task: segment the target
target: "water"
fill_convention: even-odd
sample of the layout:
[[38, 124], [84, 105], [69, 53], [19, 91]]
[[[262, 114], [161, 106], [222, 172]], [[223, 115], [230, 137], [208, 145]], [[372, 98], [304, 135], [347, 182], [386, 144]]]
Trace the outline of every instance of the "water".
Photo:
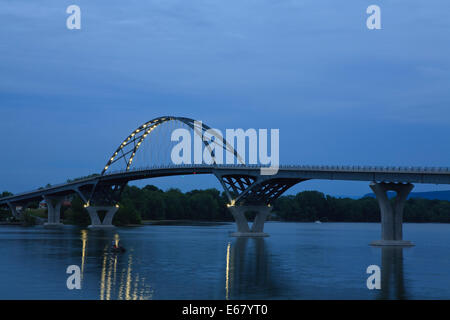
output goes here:
[[[450, 299], [450, 224], [404, 224], [404, 238], [415, 243], [415, 247], [404, 249], [383, 249], [369, 246], [370, 241], [380, 238], [380, 225], [359, 223], [287, 223], [269, 222], [264, 229], [272, 236], [262, 239], [236, 239], [228, 236], [236, 228], [233, 224], [198, 226], [150, 226], [119, 228], [112, 232], [94, 232], [66, 225], [62, 230], [48, 230], [39, 226], [28, 228], [13, 226], [0, 226], [0, 299]], [[382, 273], [382, 290], [368, 290], [366, 286], [366, 268], [371, 264], [380, 265]], [[82, 290], [68, 290], [66, 268], [70, 265], [79, 265], [82, 272]], [[128, 250], [120, 254], [110, 253], [109, 248], [115, 235]]]

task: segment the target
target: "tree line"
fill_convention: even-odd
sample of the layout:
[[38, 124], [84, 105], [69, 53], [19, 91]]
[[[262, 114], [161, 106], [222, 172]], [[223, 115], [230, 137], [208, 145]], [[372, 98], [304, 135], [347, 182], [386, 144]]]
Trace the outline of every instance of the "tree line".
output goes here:
[[[224, 193], [220, 193], [217, 189], [195, 190], [184, 193], [177, 189], [171, 189], [164, 191], [152, 185], [148, 185], [143, 188], [132, 186], [126, 186], [122, 194], [121, 200], [119, 204], [119, 209], [114, 218], [113, 223], [116, 225], [139, 224], [144, 220], [194, 220], [217, 221], [232, 221], [232, 217], [227, 210], [226, 205], [227, 199]], [[72, 200], [72, 206], [64, 212], [64, 216], [70, 223], [79, 224], [89, 224], [89, 217], [80, 198], [76, 196]]]
[[[274, 211], [280, 220], [287, 221], [317, 221], [315, 220], [334, 222], [380, 222], [381, 218], [378, 203], [375, 198], [368, 196], [359, 199], [343, 198], [337, 198], [315, 191], [305, 191], [294, 195], [282, 196], [276, 201]], [[450, 223], [450, 202], [441, 200], [432, 200], [417, 198], [411, 198], [406, 201], [403, 216], [403, 221], [408, 222], [439, 222]]]
[[[228, 200], [224, 192], [220, 192], [216, 189], [194, 190], [184, 193], [177, 189], [171, 189], [164, 191], [152, 185], [148, 185], [142, 188], [134, 186], [126, 186], [123, 192], [118, 211], [115, 216], [113, 223], [118, 225], [141, 224], [143, 220], [192, 220], [215, 221], [233, 221], [232, 216], [227, 207]], [[315, 191], [304, 191], [294, 195], [287, 195], [281, 197], [274, 202], [271, 220], [309, 222], [319, 220], [325, 222], [379, 222], [381, 218], [377, 200], [369, 196], [358, 199], [344, 198], [338, 198]], [[441, 222], [450, 223], [450, 201], [445, 201], [414, 198], [406, 200], [404, 212], [404, 222]], [[63, 207], [61, 216], [65, 223], [81, 225], [86, 225], [90, 223], [89, 216], [82, 201], [78, 196], [73, 196], [71, 207]], [[0, 211], [0, 220], [10, 215], [6, 210]], [[247, 217], [252, 220], [255, 213], [247, 212]], [[10, 193], [3, 192], [2, 196], [10, 195]], [[30, 207], [39, 205], [37, 203]]]

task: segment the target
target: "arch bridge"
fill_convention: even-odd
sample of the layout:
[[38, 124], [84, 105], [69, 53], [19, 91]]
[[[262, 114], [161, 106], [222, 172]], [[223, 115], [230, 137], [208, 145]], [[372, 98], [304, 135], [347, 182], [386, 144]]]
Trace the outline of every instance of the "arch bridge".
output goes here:
[[[62, 202], [68, 196], [76, 194], [82, 199], [90, 216], [92, 229], [103, 229], [112, 228], [113, 218], [119, 207], [120, 197], [125, 186], [131, 181], [160, 177], [199, 174], [214, 174], [222, 186], [229, 201], [227, 207], [235, 219], [237, 230], [233, 236], [268, 236], [264, 231], [264, 224], [272, 209], [272, 205], [286, 190], [298, 183], [312, 179], [335, 180], [368, 181], [379, 203], [381, 215], [381, 240], [372, 242], [373, 245], [413, 245], [410, 241], [403, 240], [402, 230], [403, 210], [406, 199], [413, 187], [413, 183], [450, 184], [450, 168], [351, 166], [317, 166], [297, 165], [281, 166], [275, 175], [261, 175], [261, 170], [265, 166], [255, 165], [246, 165], [235, 149], [216, 131], [204, 124], [200, 125], [194, 119], [167, 116], [154, 119], [143, 124], [129, 134], [109, 158], [100, 174], [69, 182], [1, 198], [0, 206], [8, 206], [14, 217], [20, 219], [22, 214], [18, 207], [24, 208], [32, 202], [45, 200], [48, 208], [48, 221], [45, 225], [50, 228], [60, 226], [60, 213]], [[210, 139], [202, 140], [212, 159], [212, 164], [184, 165], [155, 165], [138, 168], [132, 166], [135, 157], [147, 136], [151, 137], [156, 128], [167, 122], [181, 122], [199, 136], [210, 135]], [[235, 157], [236, 164], [226, 165], [217, 164], [212, 146], [214, 144]], [[250, 228], [245, 215], [246, 211], [253, 211], [257, 213]], [[393, 204], [388, 198], [387, 191], [395, 191], [397, 194]], [[111, 169], [116, 164], [121, 164], [121, 168], [115, 171]], [[99, 218], [99, 212], [105, 212], [104, 219]]]

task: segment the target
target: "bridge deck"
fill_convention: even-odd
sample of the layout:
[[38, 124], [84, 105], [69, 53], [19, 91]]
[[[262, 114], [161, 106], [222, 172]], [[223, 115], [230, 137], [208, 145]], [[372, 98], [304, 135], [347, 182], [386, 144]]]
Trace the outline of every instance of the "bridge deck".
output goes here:
[[[450, 184], [450, 168], [446, 167], [388, 167], [366, 166], [343, 166], [285, 165], [279, 167], [279, 171], [274, 177], [280, 178], [334, 180], [365, 181], [378, 181], [412, 183], [445, 184]], [[124, 182], [159, 177], [196, 174], [213, 174], [218, 171], [239, 175], [259, 175], [262, 166], [256, 165], [172, 165], [135, 169], [131, 171], [120, 171], [110, 172], [102, 176], [97, 176], [52, 186], [18, 194], [0, 199], [0, 205], [5, 205], [9, 202], [19, 202], [40, 200], [45, 195], [67, 195], [75, 192], [76, 188], [86, 185], [100, 183]]]

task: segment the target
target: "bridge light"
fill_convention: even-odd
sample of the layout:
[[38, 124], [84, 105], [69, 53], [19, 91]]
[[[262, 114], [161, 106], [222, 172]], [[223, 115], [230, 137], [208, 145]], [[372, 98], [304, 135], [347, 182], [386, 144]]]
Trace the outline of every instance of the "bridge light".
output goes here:
[[231, 203], [227, 204], [228, 209], [230, 207], [234, 207], [235, 205], [235, 200], [232, 200]]

